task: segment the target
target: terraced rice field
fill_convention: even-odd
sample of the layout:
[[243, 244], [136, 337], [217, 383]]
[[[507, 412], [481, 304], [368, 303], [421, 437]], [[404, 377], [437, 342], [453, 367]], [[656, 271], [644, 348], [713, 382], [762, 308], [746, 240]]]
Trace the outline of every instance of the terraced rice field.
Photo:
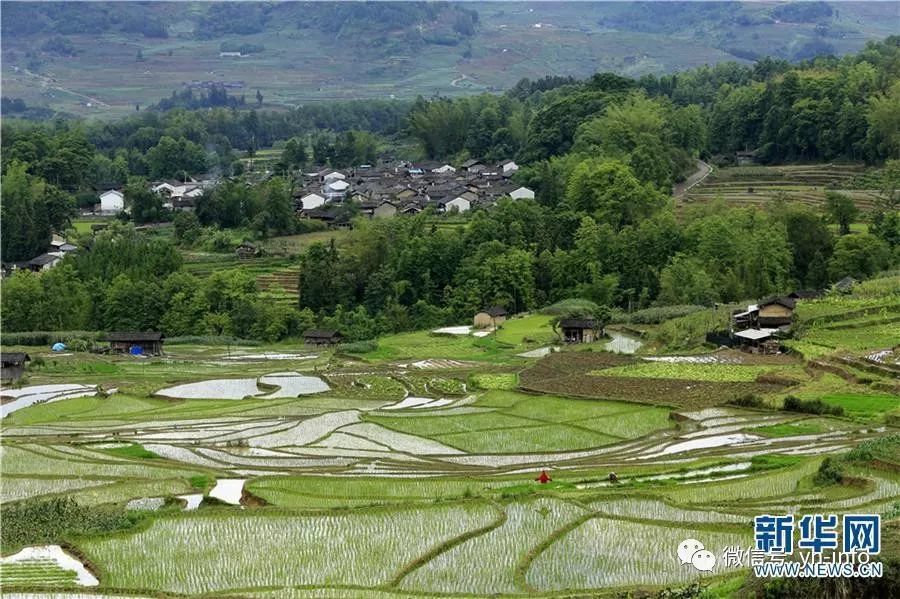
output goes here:
[[[15, 410], [2, 420], [1, 505], [5, 513], [69, 497], [104, 524], [75, 534], [52, 532], [40, 539], [3, 528], [0, 580], [6, 592], [53, 588], [68, 596], [89, 583], [73, 570], [47, 558], [7, 561], [23, 548], [62, 544], [76, 565], [87, 564], [101, 594], [266, 597], [530, 596], [679, 588], [697, 579], [696, 571], [676, 559], [676, 546], [686, 538], [698, 538], [719, 557], [726, 546], [751, 544], [752, 516], [763, 513], [847, 512], [865, 510], [889, 514], [900, 490], [900, 480], [888, 455], [877, 470], [862, 462], [847, 466], [848, 484], [822, 486], [813, 480], [825, 457], [843, 454], [866, 439], [900, 444], [890, 415], [894, 396], [828, 374], [815, 377], [791, 359], [740, 360], [732, 354], [715, 353], [653, 361], [602, 352], [563, 351], [529, 359], [517, 355], [541, 344], [542, 316], [505, 331], [506, 341], [413, 333], [386, 338], [360, 362], [331, 354], [311, 355], [296, 348], [239, 348], [234, 361], [209, 347], [172, 348], [176, 355], [138, 364], [115, 357], [97, 357], [35, 374], [33, 384], [74, 384], [118, 388], [117, 394], [63, 399]], [[772, 405], [789, 392], [843, 406], [849, 415], [839, 418], [729, 405], [727, 401], [754, 392]], [[743, 578], [747, 570], [715, 566], [716, 581]], [[774, 373], [795, 383], [767, 384], [756, 379]], [[552, 478], [545, 485], [535, 480], [543, 470]]]
[[872, 211], [880, 191], [857, 186], [864, 185], [865, 166], [860, 164], [829, 164], [821, 165], [774, 166], [748, 166], [714, 169], [711, 175], [690, 190], [679, 202], [682, 207], [721, 199], [730, 205], [753, 207], [763, 207], [780, 198], [790, 203], [802, 204], [817, 209], [823, 209], [826, 191], [831, 190], [839, 191], [853, 198], [858, 208], [864, 212]]

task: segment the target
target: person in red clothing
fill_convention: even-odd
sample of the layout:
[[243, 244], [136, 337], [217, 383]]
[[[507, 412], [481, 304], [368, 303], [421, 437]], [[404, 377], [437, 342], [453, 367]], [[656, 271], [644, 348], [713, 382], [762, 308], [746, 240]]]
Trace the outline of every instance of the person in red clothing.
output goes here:
[[548, 482], [552, 481], [552, 479], [545, 470], [542, 470], [540, 474], [535, 480], [541, 483], [541, 484], [545, 484]]

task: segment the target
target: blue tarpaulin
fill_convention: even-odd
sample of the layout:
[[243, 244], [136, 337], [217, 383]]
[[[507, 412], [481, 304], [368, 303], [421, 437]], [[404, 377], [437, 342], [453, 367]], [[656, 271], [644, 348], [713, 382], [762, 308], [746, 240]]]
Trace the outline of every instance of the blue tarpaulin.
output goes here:
[[53, 344], [51, 349], [55, 352], [59, 352], [64, 351], [66, 350], [66, 346], [64, 343], [58, 342], [54, 344]]
[[129, 351], [131, 355], [135, 355], [135, 356], [143, 354], [143, 350], [141, 346], [133, 345], [135, 346], [131, 346]]

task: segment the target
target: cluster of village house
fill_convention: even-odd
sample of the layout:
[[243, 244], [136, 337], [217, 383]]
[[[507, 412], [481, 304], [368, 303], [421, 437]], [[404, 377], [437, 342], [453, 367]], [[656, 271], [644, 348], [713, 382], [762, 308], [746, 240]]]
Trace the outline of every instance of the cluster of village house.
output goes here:
[[417, 164], [405, 163], [378, 166], [364, 165], [343, 171], [326, 168], [305, 173], [303, 184], [294, 191], [295, 206], [301, 217], [323, 221], [334, 226], [348, 226], [347, 221], [342, 222], [341, 204], [349, 201], [356, 205], [361, 213], [372, 218], [382, 218], [405, 214], [414, 214], [431, 207], [438, 213], [453, 212], [464, 213], [476, 206], [491, 206], [501, 198], [534, 199], [535, 195], [532, 190], [511, 182], [511, 177], [519, 168], [513, 160], [507, 160], [495, 165], [473, 159], [465, 162], [458, 168], [446, 163]]
[[[534, 199], [535, 195], [532, 190], [511, 182], [511, 176], [520, 168], [513, 160], [507, 160], [495, 165], [472, 159], [457, 167], [443, 163], [414, 163], [402, 162], [377, 166], [363, 165], [343, 170], [323, 168], [303, 173], [299, 178], [293, 192], [294, 208], [300, 217], [324, 222], [332, 227], [350, 227], [348, 212], [340, 209], [347, 203], [353, 203], [362, 215], [372, 218], [381, 218], [418, 213], [430, 207], [438, 213], [464, 213], [476, 206], [491, 206], [503, 197], [518, 199]], [[163, 197], [163, 207], [172, 211], [193, 211], [198, 198], [217, 184], [213, 179], [198, 180], [188, 177], [184, 181], [174, 180], [154, 181], [149, 189]], [[3, 264], [3, 275], [21, 269], [41, 271], [54, 267], [64, 255], [77, 249], [62, 239], [54, 239], [52, 246], [44, 253], [28, 261]], [[111, 217], [125, 210], [125, 196], [120, 188], [105, 188], [99, 195], [92, 214]], [[256, 255], [253, 243], [238, 248], [239, 256]]]
[[64, 256], [77, 250], [77, 246], [69, 243], [64, 239], [56, 235], [54, 235], [49, 246], [45, 252], [27, 261], [13, 262], [3, 262], [1, 271], [3, 276], [7, 276], [19, 270], [28, 270], [34, 272], [40, 272], [48, 270], [57, 265]]
[[[363, 215], [373, 218], [391, 217], [400, 214], [414, 214], [431, 207], [438, 213], [451, 212], [463, 213], [475, 206], [490, 206], [503, 197], [518, 199], [534, 199], [535, 195], [532, 190], [511, 182], [511, 176], [520, 168], [513, 160], [507, 160], [495, 165], [472, 159], [465, 162], [457, 168], [449, 164], [403, 162], [373, 166], [364, 165], [342, 170], [323, 168], [306, 171], [299, 177], [293, 193], [295, 211], [303, 218], [319, 220], [336, 227], [349, 226], [347, 212], [340, 209], [345, 203], [353, 203]], [[193, 210], [196, 200], [215, 182], [190, 179], [184, 181], [159, 181], [151, 184], [151, 190], [164, 196], [164, 207], [174, 211]], [[101, 193], [95, 211], [105, 215], [113, 215], [125, 209], [125, 197], [119, 189], [108, 189]]]

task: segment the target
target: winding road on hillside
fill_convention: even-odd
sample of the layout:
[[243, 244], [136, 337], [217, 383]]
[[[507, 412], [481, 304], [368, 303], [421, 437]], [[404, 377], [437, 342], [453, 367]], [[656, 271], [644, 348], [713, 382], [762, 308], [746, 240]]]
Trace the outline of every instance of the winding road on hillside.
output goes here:
[[24, 68], [19, 68], [20, 72], [38, 81], [43, 89], [54, 89], [83, 99], [87, 102], [100, 107], [108, 108], [111, 106], [95, 97], [89, 96], [61, 86], [57, 84], [56, 80], [50, 77], [39, 74]]
[[679, 198], [696, 185], [703, 181], [712, 171], [713, 167], [707, 163], [698, 159], [696, 162], [696, 170], [682, 182], [673, 186], [673, 196]]

